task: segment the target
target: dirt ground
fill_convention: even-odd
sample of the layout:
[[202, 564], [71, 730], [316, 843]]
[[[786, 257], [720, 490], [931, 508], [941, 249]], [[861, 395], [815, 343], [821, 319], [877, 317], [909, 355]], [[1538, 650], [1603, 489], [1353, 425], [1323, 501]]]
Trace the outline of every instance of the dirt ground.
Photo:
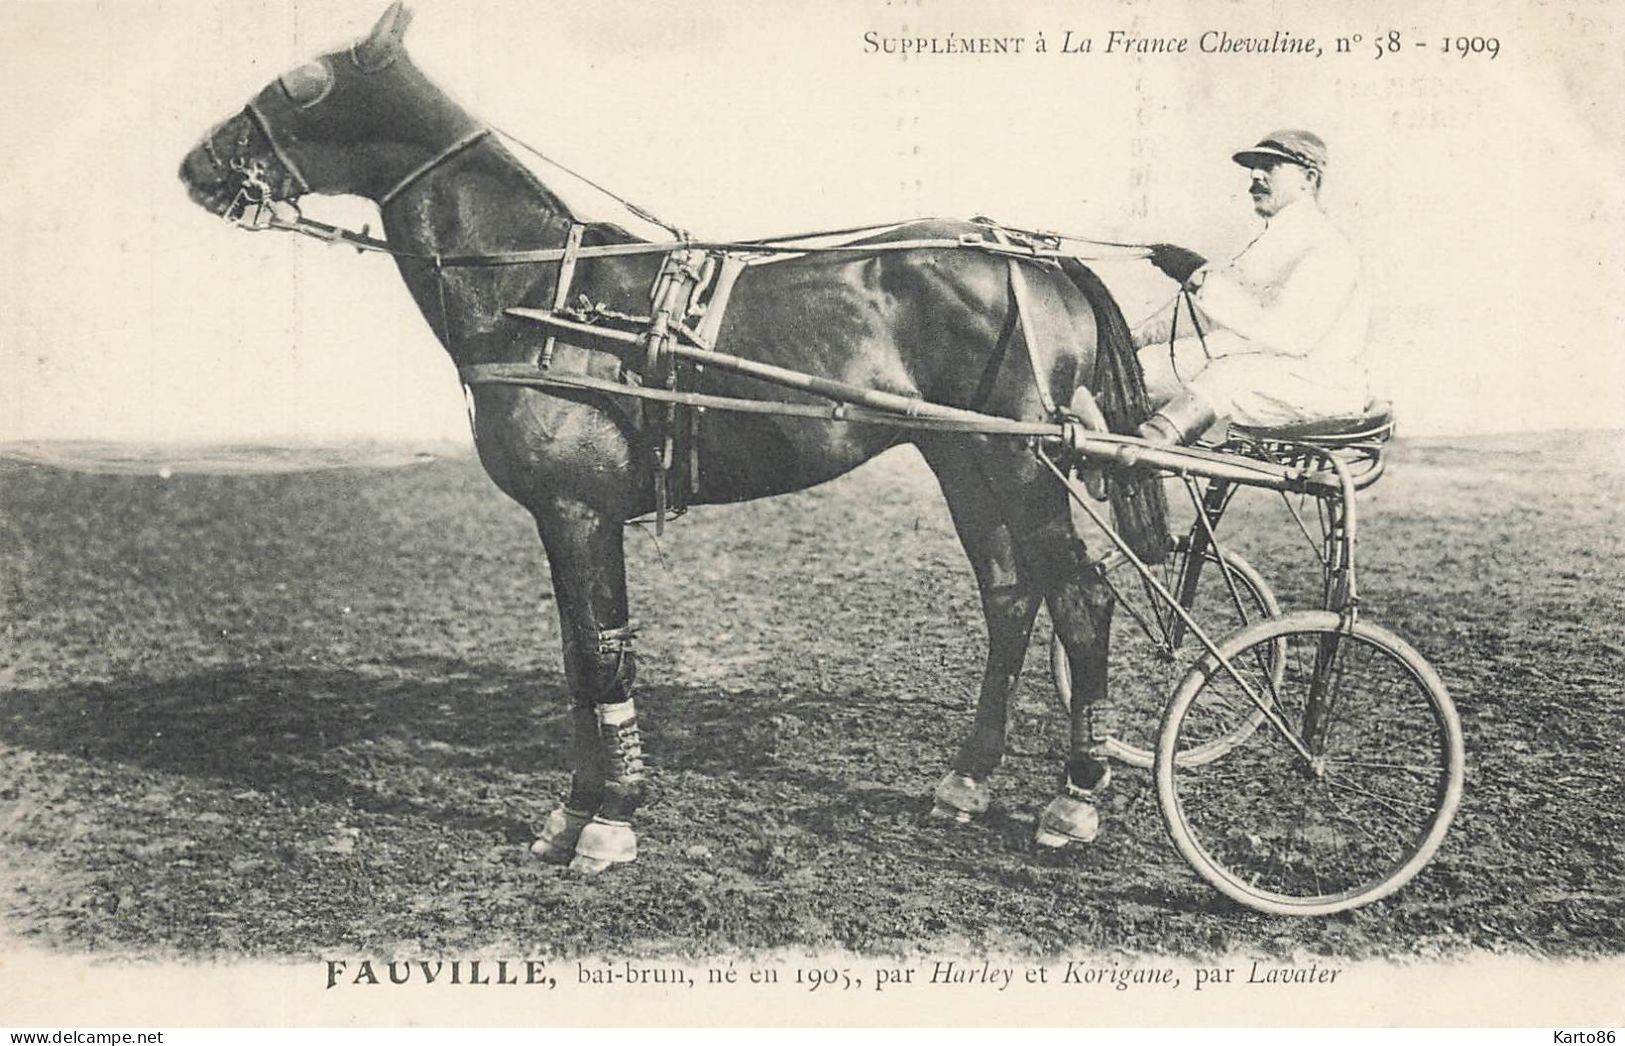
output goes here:
[[[781, 946], [892, 952], [958, 944], [1020, 952], [1275, 953], [1426, 957], [1484, 950], [1551, 956], [1618, 955], [1625, 947], [1625, 766], [1625, 576], [1617, 495], [1625, 478], [1625, 435], [1569, 433], [1397, 443], [1390, 475], [1361, 500], [1365, 613], [1423, 651], [1451, 688], [1467, 731], [1467, 797], [1441, 853], [1397, 896], [1352, 913], [1305, 921], [1255, 915], [1220, 897], [1185, 867], [1162, 829], [1148, 772], [1120, 772], [1101, 840], [1085, 852], [1050, 858], [1032, 850], [1033, 817], [1052, 794], [1065, 737], [1043, 657], [1047, 624], [1035, 634], [993, 811], [974, 826], [945, 827], [924, 817], [932, 787], [970, 721], [984, 643], [976, 594], [932, 480], [911, 452], [895, 453], [823, 489], [755, 504], [699, 510], [665, 534], [629, 533], [635, 614], [643, 625], [640, 712], [654, 775], [636, 864], [587, 882], [533, 860], [526, 845], [567, 784], [565, 702], [546, 566], [528, 519], [465, 458], [385, 467], [205, 474], [273, 452], [192, 456], [162, 477], [138, 454], [100, 474], [0, 461], [0, 904], [5, 932], [50, 948], [150, 956], [304, 958], [341, 945], [352, 953], [456, 954], [518, 946], [527, 954], [699, 955]], [[1304, 547], [1265, 500], [1233, 517], [1241, 546], [1290, 606], [1313, 598]]]

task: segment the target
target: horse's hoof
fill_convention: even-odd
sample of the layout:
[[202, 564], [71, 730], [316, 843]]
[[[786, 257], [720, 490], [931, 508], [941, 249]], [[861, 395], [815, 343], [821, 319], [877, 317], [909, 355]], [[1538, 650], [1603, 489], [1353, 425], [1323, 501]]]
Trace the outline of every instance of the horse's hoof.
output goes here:
[[1098, 811], [1092, 802], [1064, 795], [1052, 800], [1039, 817], [1035, 837], [1036, 844], [1042, 847], [1057, 849], [1072, 845], [1092, 842], [1099, 834], [1100, 828]]
[[637, 857], [635, 833], [629, 824], [593, 818], [580, 831], [569, 867], [572, 872], [590, 876], [599, 874], [616, 864], [631, 863]]
[[934, 819], [960, 823], [966, 823], [985, 812], [989, 808], [991, 789], [987, 785], [966, 775], [950, 772], [938, 784], [933, 794], [934, 803], [929, 815]]
[[592, 819], [592, 815], [562, 807], [554, 810], [549, 814], [536, 841], [530, 849], [533, 854], [550, 863], [562, 863], [571, 859], [575, 853], [582, 830]]

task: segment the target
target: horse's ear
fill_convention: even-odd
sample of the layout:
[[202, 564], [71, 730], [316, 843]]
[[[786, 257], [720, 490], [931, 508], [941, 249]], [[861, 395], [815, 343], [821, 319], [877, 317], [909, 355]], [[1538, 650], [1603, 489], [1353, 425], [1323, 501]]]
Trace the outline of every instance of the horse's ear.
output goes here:
[[412, 18], [412, 13], [401, 0], [395, 0], [383, 14], [367, 38], [357, 43], [352, 52], [356, 63], [364, 72], [373, 72], [388, 66], [400, 53], [403, 38]]

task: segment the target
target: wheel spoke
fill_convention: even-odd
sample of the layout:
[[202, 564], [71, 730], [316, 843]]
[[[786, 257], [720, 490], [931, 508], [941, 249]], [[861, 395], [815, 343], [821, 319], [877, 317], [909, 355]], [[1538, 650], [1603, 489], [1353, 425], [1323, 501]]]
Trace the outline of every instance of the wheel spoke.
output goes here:
[[1339, 759], [1328, 763], [1329, 767], [1351, 767], [1396, 770], [1410, 772], [1429, 777], [1436, 777], [1440, 771], [1439, 766], [1415, 765], [1348, 759]]
[[[1375, 846], [1380, 848], [1384, 845], [1370, 830], [1364, 821], [1354, 816], [1349, 810], [1347, 806], [1334, 795], [1328, 795], [1328, 799], [1345, 817], [1348, 823], [1353, 826]], [[1396, 834], [1401, 844], [1409, 841], [1409, 837], [1390, 822], [1382, 822], [1389, 826]]]
[[1328, 786], [1338, 788], [1364, 796], [1388, 808], [1392, 811], [1403, 816], [1403, 811], [1394, 809], [1397, 807], [1409, 807], [1414, 809], [1431, 810], [1430, 806], [1388, 795], [1371, 791], [1328, 776], [1324, 780]]

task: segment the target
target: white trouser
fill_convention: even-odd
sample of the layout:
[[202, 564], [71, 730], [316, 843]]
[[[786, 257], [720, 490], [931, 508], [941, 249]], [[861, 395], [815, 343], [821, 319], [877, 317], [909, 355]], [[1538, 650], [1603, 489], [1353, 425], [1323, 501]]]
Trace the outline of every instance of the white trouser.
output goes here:
[[1196, 337], [1179, 338], [1172, 343], [1172, 361], [1168, 342], [1146, 345], [1137, 351], [1152, 403], [1157, 406], [1189, 391], [1202, 396], [1219, 416], [1245, 426], [1266, 426], [1361, 414], [1368, 401], [1367, 382], [1357, 368], [1348, 365], [1330, 367], [1303, 358], [1260, 352], [1249, 342], [1230, 331], [1221, 330], [1206, 334], [1204, 343]]

